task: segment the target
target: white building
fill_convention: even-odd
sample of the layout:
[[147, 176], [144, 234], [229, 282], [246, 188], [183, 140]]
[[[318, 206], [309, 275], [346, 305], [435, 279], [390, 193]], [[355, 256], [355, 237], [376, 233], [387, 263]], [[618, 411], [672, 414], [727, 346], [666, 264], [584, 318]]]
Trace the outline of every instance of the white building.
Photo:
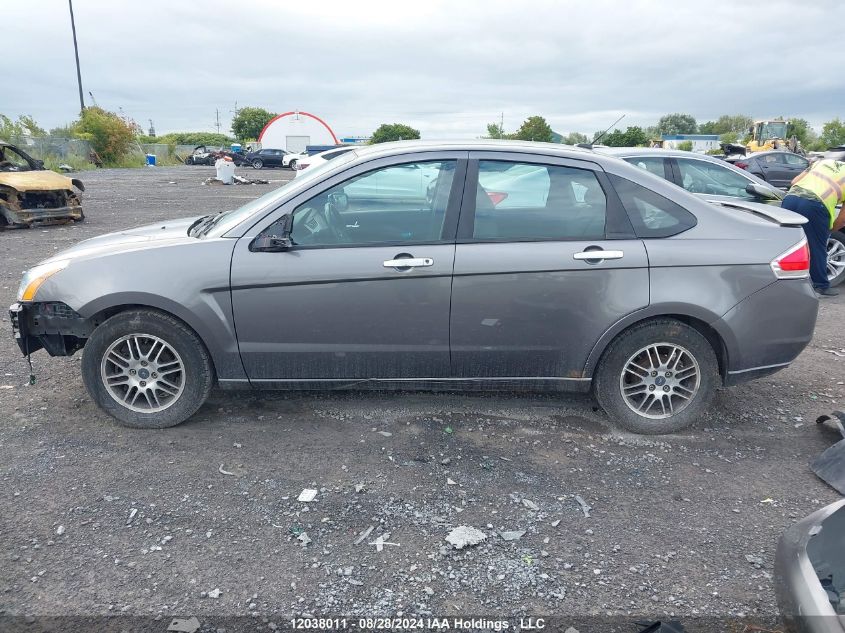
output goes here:
[[277, 115], [267, 123], [257, 139], [263, 148], [274, 149], [284, 149], [290, 152], [300, 152], [310, 145], [338, 145], [339, 141], [334, 133], [327, 123], [315, 115], [301, 111], [293, 111]]
[[678, 134], [672, 135], [662, 134], [663, 147], [669, 149], [677, 149], [681, 143], [690, 142], [692, 145], [692, 152], [703, 153], [711, 150], [715, 150], [720, 148], [719, 136], [714, 134]]

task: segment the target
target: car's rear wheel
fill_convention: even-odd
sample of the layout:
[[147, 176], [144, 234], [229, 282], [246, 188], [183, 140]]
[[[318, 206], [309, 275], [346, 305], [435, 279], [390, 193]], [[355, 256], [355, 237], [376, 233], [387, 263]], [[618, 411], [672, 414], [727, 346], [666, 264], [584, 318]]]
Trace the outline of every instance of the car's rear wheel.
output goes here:
[[289, 168], [292, 170], [296, 170], [297, 162], [299, 162], [295, 159], [289, 162]]
[[252, 161], [252, 167], [255, 169], [262, 169], [264, 164], [262, 160], [260, 159], [256, 159]]
[[97, 405], [124, 425], [137, 428], [164, 428], [179, 424], [195, 413], [208, 397], [213, 383], [213, 372], [208, 352], [195, 333], [179, 320], [167, 314], [151, 310], [133, 310], [115, 315], [97, 327], [85, 345], [82, 363], [83, 377], [87, 390]]
[[827, 266], [828, 279], [830, 283], [831, 287], [838, 285], [845, 280], [845, 232], [839, 231], [833, 231], [828, 239], [827, 248], [828, 255]]
[[613, 420], [629, 431], [645, 434], [660, 434], [674, 432], [691, 425], [706, 408], [719, 382], [718, 363], [714, 350], [706, 338], [694, 328], [673, 319], [660, 319], [632, 327], [612, 342], [603, 356], [595, 376], [594, 391], [601, 406]]

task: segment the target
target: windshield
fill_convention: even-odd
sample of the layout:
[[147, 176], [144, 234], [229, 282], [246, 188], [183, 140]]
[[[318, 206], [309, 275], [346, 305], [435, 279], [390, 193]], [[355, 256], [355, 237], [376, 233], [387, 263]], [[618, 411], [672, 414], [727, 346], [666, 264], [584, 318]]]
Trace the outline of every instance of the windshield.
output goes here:
[[781, 139], [786, 139], [787, 123], [785, 122], [770, 122], [762, 125], [761, 136], [761, 140]]
[[271, 191], [239, 208], [221, 213], [215, 221], [214, 234], [221, 235], [234, 227], [253, 214], [267, 207], [271, 206], [291, 190], [305, 188], [328, 172], [336, 169], [358, 157], [355, 152], [349, 152], [341, 156], [303, 172], [301, 176], [289, 181], [280, 187]]
[[32, 169], [30, 162], [20, 153], [10, 146], [0, 146], [0, 171], [28, 171]]

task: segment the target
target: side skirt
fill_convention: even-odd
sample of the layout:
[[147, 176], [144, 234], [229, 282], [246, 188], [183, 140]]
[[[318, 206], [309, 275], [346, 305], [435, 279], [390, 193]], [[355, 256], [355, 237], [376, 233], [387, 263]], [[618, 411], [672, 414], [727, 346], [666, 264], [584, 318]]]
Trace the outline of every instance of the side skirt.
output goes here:
[[486, 378], [431, 378], [391, 379], [373, 378], [369, 379], [289, 380], [233, 380], [221, 379], [217, 381], [222, 389], [233, 390], [241, 389], [278, 390], [403, 390], [426, 391], [491, 391], [504, 390], [586, 392], [590, 391], [591, 379], [586, 378], [534, 377], [525, 378], [515, 377]]

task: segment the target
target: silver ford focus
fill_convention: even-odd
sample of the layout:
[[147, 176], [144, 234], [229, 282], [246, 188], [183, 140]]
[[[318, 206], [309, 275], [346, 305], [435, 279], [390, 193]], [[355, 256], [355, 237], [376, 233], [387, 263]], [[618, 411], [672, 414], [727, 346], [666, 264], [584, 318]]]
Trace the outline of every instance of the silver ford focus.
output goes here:
[[691, 424], [702, 413], [715, 389], [771, 373], [789, 365], [811, 340], [819, 305], [808, 281], [809, 254], [800, 225], [805, 219], [779, 208], [752, 202], [708, 202], [615, 157], [558, 145], [478, 141], [457, 143], [405, 142], [356, 149], [307, 171], [292, 182], [234, 211], [133, 229], [86, 240], [27, 271], [11, 311], [13, 331], [24, 355], [42, 349], [56, 357], [83, 350], [82, 377], [95, 403], [127, 426], [158, 428], [179, 424], [198, 410], [215, 384], [224, 389], [276, 389], [341, 388], [590, 390], [614, 422], [636, 433], [670, 433]]

